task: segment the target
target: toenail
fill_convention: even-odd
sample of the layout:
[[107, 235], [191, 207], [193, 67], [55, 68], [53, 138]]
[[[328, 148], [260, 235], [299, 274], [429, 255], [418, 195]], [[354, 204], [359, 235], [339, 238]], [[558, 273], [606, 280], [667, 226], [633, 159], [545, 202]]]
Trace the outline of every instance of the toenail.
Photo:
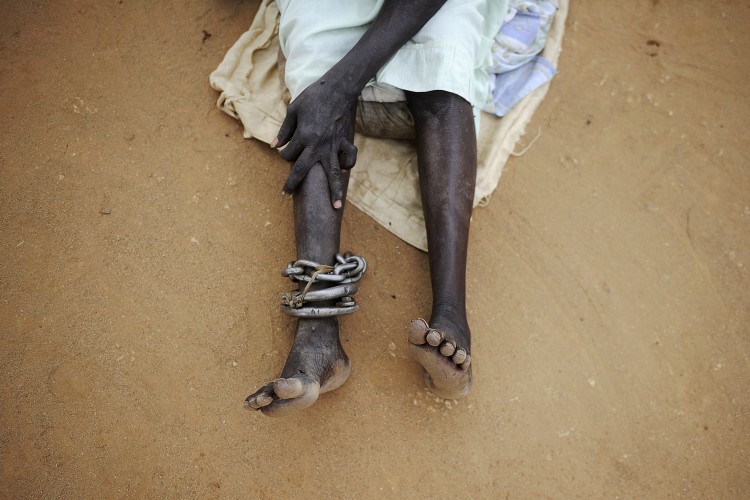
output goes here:
[[463, 363], [467, 357], [467, 353], [462, 349], [458, 349], [452, 358], [453, 362], [457, 364], [457, 365]]
[[427, 335], [427, 342], [431, 345], [436, 347], [442, 342], [444, 338], [444, 334], [442, 332], [435, 330], [431, 330]]
[[451, 356], [455, 353], [456, 347], [454, 343], [450, 341], [446, 341], [441, 345], [440, 350], [441, 354], [446, 357]]
[[424, 319], [420, 318], [413, 320], [411, 322], [412, 325], [418, 325], [426, 330], [428, 328], [428, 324], [427, 323]]
[[270, 395], [261, 394], [255, 398], [255, 401], [256, 405], [260, 407], [265, 406], [269, 404], [273, 401], [273, 399]]

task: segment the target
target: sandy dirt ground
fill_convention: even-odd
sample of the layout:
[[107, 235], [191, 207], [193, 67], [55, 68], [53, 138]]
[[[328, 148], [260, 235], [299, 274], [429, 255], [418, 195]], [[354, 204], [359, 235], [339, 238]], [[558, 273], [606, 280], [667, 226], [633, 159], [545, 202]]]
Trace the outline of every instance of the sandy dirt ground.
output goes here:
[[279, 194], [288, 167], [269, 147], [242, 139], [240, 125], [217, 109], [207, 76], [251, 21], [258, 2], [219, 0], [176, 2], [66, 0], [0, 3], [0, 374], [0, 498], [370, 498], [379, 496], [501, 498], [748, 498], [750, 483], [750, 89], [750, 7], [743, 1], [572, 2], [559, 73], [522, 143], [541, 130], [541, 137], [525, 155], [511, 159], [490, 205], [474, 213], [468, 283], [475, 383], [470, 399], [454, 403], [437, 400], [424, 390], [419, 367], [408, 358], [405, 329], [409, 319], [429, 313], [427, 258], [350, 206], [344, 224], [344, 247], [367, 255], [371, 269], [361, 288], [361, 313], [342, 319], [343, 343], [354, 365], [350, 381], [298, 416], [275, 420], [243, 409], [243, 398], [279, 373], [290, 344], [293, 322], [278, 312], [278, 294], [290, 286], [277, 272], [293, 257], [291, 203]]

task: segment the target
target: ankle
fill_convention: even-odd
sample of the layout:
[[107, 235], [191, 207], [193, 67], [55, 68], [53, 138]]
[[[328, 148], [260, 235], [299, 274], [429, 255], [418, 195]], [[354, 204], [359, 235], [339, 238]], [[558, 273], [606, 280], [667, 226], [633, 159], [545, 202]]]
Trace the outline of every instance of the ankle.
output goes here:
[[452, 301], [433, 301], [431, 320], [444, 320], [461, 325], [467, 324], [467, 318], [465, 305]]

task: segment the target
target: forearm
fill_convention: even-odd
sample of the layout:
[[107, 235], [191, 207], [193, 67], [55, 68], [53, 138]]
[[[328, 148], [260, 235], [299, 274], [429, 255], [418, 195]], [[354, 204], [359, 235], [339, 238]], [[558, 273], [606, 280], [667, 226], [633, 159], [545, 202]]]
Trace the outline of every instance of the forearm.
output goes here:
[[342, 207], [343, 192], [340, 172], [353, 167], [356, 161], [356, 148], [352, 143], [357, 97], [368, 82], [387, 61], [434, 16], [447, 0], [386, 0], [372, 24], [354, 47], [335, 65], [315, 83], [308, 86], [290, 105], [277, 137], [271, 144], [272, 147], [286, 147], [281, 154], [287, 161], [295, 162], [282, 190], [285, 194], [294, 192], [312, 168], [320, 162], [328, 179], [333, 208]]
[[327, 82], [337, 86], [343, 92], [352, 96], [358, 95], [365, 86], [381, 67], [437, 13], [446, 0], [385, 0], [384, 4], [370, 27], [358, 42], [341, 61], [328, 71], [321, 80], [321, 84]]

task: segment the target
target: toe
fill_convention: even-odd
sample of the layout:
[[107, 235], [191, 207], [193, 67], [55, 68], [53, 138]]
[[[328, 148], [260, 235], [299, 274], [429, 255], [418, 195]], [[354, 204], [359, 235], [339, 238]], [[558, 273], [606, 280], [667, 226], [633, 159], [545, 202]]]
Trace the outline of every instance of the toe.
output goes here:
[[272, 403], [273, 399], [271, 395], [267, 394], [262, 394], [256, 397], [256, 403], [258, 408], [263, 407], [268, 405]]
[[426, 343], [426, 335], [429, 330], [429, 328], [425, 320], [421, 319], [411, 320], [408, 330], [408, 338], [410, 343], [416, 345], [422, 345]]
[[246, 398], [244, 405], [248, 408], [255, 409], [259, 409], [272, 403], [273, 399], [272, 395], [273, 393], [273, 389], [272, 384], [268, 384]]
[[456, 346], [455, 342], [450, 340], [446, 340], [440, 347], [440, 351], [443, 356], [449, 357], [454, 354], [456, 350]]
[[471, 355], [467, 353], [466, 356], [465, 360], [459, 365], [462, 370], [467, 372], [471, 364]]
[[290, 399], [299, 397], [303, 395], [305, 391], [305, 386], [301, 380], [297, 378], [280, 378], [273, 383], [274, 391], [277, 396], [282, 399]]
[[445, 334], [440, 331], [431, 329], [427, 335], [426, 338], [428, 344], [434, 347], [436, 347], [442, 343], [445, 338]]
[[458, 365], [462, 364], [466, 359], [467, 355], [466, 351], [462, 348], [458, 348], [452, 357], [453, 362]]
[[[282, 416], [287, 415], [308, 407], [317, 401], [320, 391], [320, 384], [316, 381], [302, 381], [299, 379], [283, 379], [286, 380], [298, 380], [302, 385], [302, 391], [299, 396], [281, 400], [281, 396], [274, 400], [272, 404], [259, 408], [264, 415], [271, 416]], [[296, 390], [296, 382], [291, 382]]]
[[317, 381], [309, 380], [302, 380], [298, 378], [281, 378], [265, 386], [249, 396], [245, 401], [245, 407], [260, 411], [266, 415], [273, 416], [279, 416], [289, 414], [312, 405], [317, 400], [320, 393], [320, 385]]

